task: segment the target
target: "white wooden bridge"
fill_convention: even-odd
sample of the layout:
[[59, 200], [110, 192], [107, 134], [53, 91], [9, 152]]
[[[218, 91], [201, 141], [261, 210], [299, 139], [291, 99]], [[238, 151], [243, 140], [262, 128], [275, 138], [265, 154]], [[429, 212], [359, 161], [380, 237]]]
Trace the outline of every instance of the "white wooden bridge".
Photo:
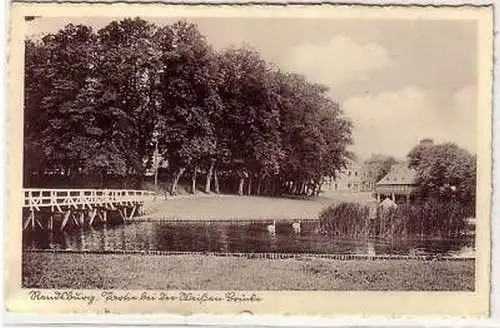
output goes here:
[[108, 213], [113, 212], [118, 213], [120, 218], [123, 222], [130, 219], [139, 212], [145, 202], [155, 200], [157, 196], [156, 192], [143, 190], [92, 189], [24, 189], [23, 218], [23, 229], [34, 229], [38, 228], [52, 230], [55, 228], [54, 221], [61, 221], [58, 229], [63, 230], [71, 223], [80, 227], [86, 224], [91, 226], [98, 220], [105, 223], [108, 219]]

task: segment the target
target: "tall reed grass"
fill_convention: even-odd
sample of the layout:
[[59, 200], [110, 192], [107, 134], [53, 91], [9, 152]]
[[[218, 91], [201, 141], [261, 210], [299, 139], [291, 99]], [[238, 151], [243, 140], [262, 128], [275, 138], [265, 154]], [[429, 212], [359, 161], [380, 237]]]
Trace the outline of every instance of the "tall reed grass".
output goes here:
[[456, 238], [467, 234], [468, 226], [467, 222], [469, 210], [457, 201], [442, 202], [438, 200], [430, 199], [418, 204], [402, 204], [395, 208], [369, 208], [368, 206], [355, 203], [343, 203], [324, 209], [320, 215], [320, 224], [323, 231], [330, 235], [352, 238], [367, 237], [397, 238], [426, 237]]

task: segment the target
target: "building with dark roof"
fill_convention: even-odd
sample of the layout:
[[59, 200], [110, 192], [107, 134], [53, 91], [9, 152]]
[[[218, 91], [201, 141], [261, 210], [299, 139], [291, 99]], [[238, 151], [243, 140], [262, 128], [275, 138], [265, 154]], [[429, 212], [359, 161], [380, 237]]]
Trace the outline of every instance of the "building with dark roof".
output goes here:
[[409, 168], [407, 161], [402, 163], [394, 164], [387, 175], [375, 184], [375, 192], [378, 202], [382, 201], [386, 198], [390, 198], [393, 202], [400, 203], [409, 200], [411, 193], [416, 189], [416, 173], [413, 169]]
[[[409, 168], [409, 162], [402, 162], [404, 163], [399, 163], [392, 166], [388, 174], [375, 184], [375, 192], [378, 202], [382, 201], [386, 198], [390, 198], [393, 202], [399, 203], [410, 200], [410, 196], [417, 186], [417, 172], [413, 169]], [[433, 139], [429, 138], [420, 139], [420, 147], [432, 147], [434, 143]]]

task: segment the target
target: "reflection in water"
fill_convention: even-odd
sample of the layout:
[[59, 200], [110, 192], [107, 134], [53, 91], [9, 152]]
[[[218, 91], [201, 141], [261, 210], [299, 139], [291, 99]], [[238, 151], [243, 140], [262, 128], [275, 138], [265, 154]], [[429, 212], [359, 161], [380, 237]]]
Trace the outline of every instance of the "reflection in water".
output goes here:
[[23, 243], [25, 249], [64, 249], [98, 251], [131, 250], [162, 251], [197, 251], [220, 252], [263, 252], [306, 253], [361, 254], [375, 255], [394, 254], [414, 255], [455, 253], [465, 249], [469, 255], [473, 250], [473, 239], [465, 240], [413, 240], [357, 239], [343, 239], [319, 234], [319, 222], [300, 222], [300, 231], [291, 222], [276, 222], [272, 225], [275, 229], [274, 233], [269, 231], [269, 222], [255, 223], [232, 222], [202, 223], [135, 222], [122, 225], [111, 225], [77, 230], [70, 233], [64, 232], [30, 231], [24, 232]]
[[367, 242], [366, 245], [366, 253], [371, 256], [372, 256], [376, 255], [375, 246], [373, 242]]

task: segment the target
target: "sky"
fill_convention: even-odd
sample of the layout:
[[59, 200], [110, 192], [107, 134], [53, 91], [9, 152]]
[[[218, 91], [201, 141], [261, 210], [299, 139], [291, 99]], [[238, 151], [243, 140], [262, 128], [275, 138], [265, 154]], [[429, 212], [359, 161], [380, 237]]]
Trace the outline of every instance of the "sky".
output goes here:
[[[197, 17], [185, 19], [198, 25], [201, 32], [216, 49], [244, 45], [252, 47], [259, 51], [264, 58], [284, 69], [305, 75], [309, 80], [324, 84], [330, 88], [329, 95], [332, 99], [339, 102], [344, 112], [354, 123], [353, 135], [355, 144], [350, 148], [361, 158], [366, 158], [375, 153], [391, 155], [401, 159], [423, 138], [432, 138], [436, 142], [454, 142], [474, 153], [476, 145], [477, 85], [477, 56], [478, 40], [476, 22], [464, 20], [394, 20], [340, 19], [317, 18], [313, 19], [281, 18], [209, 18]], [[28, 22], [27, 34], [32, 37], [55, 32], [69, 23], [90, 25], [97, 30], [110, 22], [112, 18], [42, 18]], [[179, 19], [147, 19], [160, 25], [172, 23]]]

